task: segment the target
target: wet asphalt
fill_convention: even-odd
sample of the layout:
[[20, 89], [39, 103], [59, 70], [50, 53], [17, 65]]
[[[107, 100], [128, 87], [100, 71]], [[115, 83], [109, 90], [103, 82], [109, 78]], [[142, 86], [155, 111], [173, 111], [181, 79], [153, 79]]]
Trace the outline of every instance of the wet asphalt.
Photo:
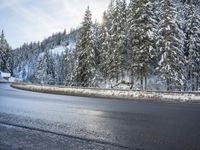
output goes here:
[[140, 150], [200, 150], [200, 104], [183, 104], [152, 102], [143, 102], [137, 101], [105, 99], [67, 96], [63, 96], [47, 94], [36, 93], [19, 90], [11, 88], [9, 84], [0, 84], [0, 150], [108, 150], [127, 150], [125, 149]]

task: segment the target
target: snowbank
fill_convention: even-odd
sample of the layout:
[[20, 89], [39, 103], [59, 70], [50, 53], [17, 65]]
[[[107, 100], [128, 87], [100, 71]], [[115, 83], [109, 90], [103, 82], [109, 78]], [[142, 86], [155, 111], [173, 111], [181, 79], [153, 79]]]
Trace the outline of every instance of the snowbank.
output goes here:
[[94, 97], [109, 98], [125, 99], [134, 100], [139, 100], [156, 101], [160, 101], [179, 102], [186, 102], [199, 103], [200, 101], [200, 93], [193, 93], [173, 92], [175, 93], [169, 92], [152, 92], [137, 91], [117, 90], [99, 89], [79, 88], [59, 87], [42, 86], [14, 83], [11, 86], [15, 88], [36, 92], [48, 93], [55, 94], [67, 95], [80, 96]]
[[11, 77], [10, 79], [9, 77], [9, 82], [10, 82], [13, 83], [11, 82], [23, 81], [17, 78]]
[[[10, 73], [1, 72], [0, 70], [0, 82], [2, 83], [6, 83], [20, 81], [16, 78], [12, 77]], [[5, 79], [6, 78], [8, 79]]]
[[22, 81], [22, 80], [12, 77], [10, 77], [9, 80], [7, 80], [0, 78], [0, 83], [11, 83], [15, 82]]

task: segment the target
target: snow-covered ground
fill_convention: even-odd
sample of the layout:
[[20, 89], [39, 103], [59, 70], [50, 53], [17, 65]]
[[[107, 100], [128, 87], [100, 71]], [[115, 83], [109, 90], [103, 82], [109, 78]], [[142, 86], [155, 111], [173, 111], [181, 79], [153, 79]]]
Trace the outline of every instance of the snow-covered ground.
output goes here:
[[0, 71], [0, 82], [9, 82], [5, 79], [8, 78], [12, 77], [11, 76], [11, 74], [9, 73], [7, 73]]
[[[2, 83], [8, 82], [10, 82], [13, 83], [11, 82], [22, 81], [16, 78], [12, 77], [10, 73], [7, 73], [0, 71], [0, 82], [4, 82]], [[6, 79], [5, 78], [5, 77], [9, 79], [8, 80]]]
[[66, 48], [62, 46], [59, 46], [53, 49], [50, 49], [49, 52], [54, 55], [60, 55], [65, 52]]
[[7, 80], [0, 78], [0, 82], [6, 83], [5, 82], [11, 83], [19, 81], [23, 81], [22, 80], [12, 77], [10, 77], [9, 80]]
[[0, 79], [0, 83], [4, 82], [8, 82], [7, 81], [1, 78]]
[[[52, 49], [50, 49], [48, 50], [50, 54], [55, 55], [60, 55], [64, 53], [65, 53], [66, 49], [66, 47], [62, 46], [58, 46]], [[39, 58], [43, 57], [45, 53], [46, 52], [43, 52], [39, 54]]]
[[1, 72], [0, 70], [0, 75], [3, 77], [10, 77], [12, 75], [9, 73]]
[[67, 49], [72, 50], [76, 48], [76, 44], [78, 44], [74, 41], [70, 41], [69, 46], [68, 44]]
[[69, 43], [70, 44], [66, 47], [62, 46], [59, 46], [55, 48], [49, 50], [50, 53], [54, 55], [62, 55], [60, 54], [65, 53], [66, 49], [72, 50], [75, 49], [76, 43], [74, 42], [73, 42]]
[[77, 88], [61, 87], [57, 87], [41, 86], [37, 85], [19, 84], [12, 84], [13, 87], [25, 90], [33, 91], [38, 92], [50, 93], [66, 95], [86, 96], [93, 97], [113, 98], [117, 98], [134, 100], [161, 101], [180, 102], [192, 102], [199, 103], [200, 101], [200, 93], [196, 93], [170, 92], [151, 92], [139, 91], [117, 90], [97, 89]]
[[9, 82], [14, 83], [12, 82], [23, 81], [19, 79], [14, 77], [11, 77], [9, 80]]

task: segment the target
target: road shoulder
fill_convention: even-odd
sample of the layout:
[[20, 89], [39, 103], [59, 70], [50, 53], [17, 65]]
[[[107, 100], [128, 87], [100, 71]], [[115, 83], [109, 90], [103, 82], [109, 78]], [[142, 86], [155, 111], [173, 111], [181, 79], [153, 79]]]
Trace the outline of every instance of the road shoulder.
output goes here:
[[179, 103], [177, 102], [186, 103], [200, 103], [200, 93], [198, 92], [171, 92], [145, 91], [141, 91], [121, 90], [104, 89], [86, 88], [82, 88], [64, 87], [60, 87], [46, 86], [38, 85], [24, 84], [14, 83], [10, 85], [12, 86], [11, 87], [18, 89], [35, 92], [46, 93], [50, 94], [67, 95], [72, 96], [93, 97], [102, 98], [121, 99], [134, 100], [149, 101], [168, 102]]

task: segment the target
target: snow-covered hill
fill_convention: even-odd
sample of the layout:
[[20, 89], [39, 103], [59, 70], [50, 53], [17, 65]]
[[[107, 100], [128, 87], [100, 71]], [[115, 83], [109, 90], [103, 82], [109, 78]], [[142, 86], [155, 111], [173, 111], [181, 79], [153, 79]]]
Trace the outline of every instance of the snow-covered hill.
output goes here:
[[49, 52], [54, 55], [60, 55], [64, 53], [65, 53], [66, 48], [62, 46], [59, 46], [53, 49], [50, 49]]
[[[75, 51], [78, 36], [78, 32], [79, 31], [75, 30], [68, 34], [64, 33], [59, 33], [52, 36], [44, 40], [43, 42], [39, 43], [24, 44], [23, 46], [13, 51], [13, 52], [15, 56], [14, 63], [14, 76], [21, 79], [26, 81], [39, 82], [43, 80], [49, 80], [44, 83], [49, 83], [49, 81], [53, 78], [49, 76], [51, 75], [45, 75], [50, 73], [48, 72], [44, 71], [46, 67], [47, 68], [49, 67], [54, 70], [53, 71], [53, 75], [56, 79], [56, 83], [64, 82], [63, 81], [62, 77], [59, 76], [62, 75], [63, 66], [62, 64], [66, 57], [71, 53]], [[43, 76], [48, 76], [46, 77]]]

